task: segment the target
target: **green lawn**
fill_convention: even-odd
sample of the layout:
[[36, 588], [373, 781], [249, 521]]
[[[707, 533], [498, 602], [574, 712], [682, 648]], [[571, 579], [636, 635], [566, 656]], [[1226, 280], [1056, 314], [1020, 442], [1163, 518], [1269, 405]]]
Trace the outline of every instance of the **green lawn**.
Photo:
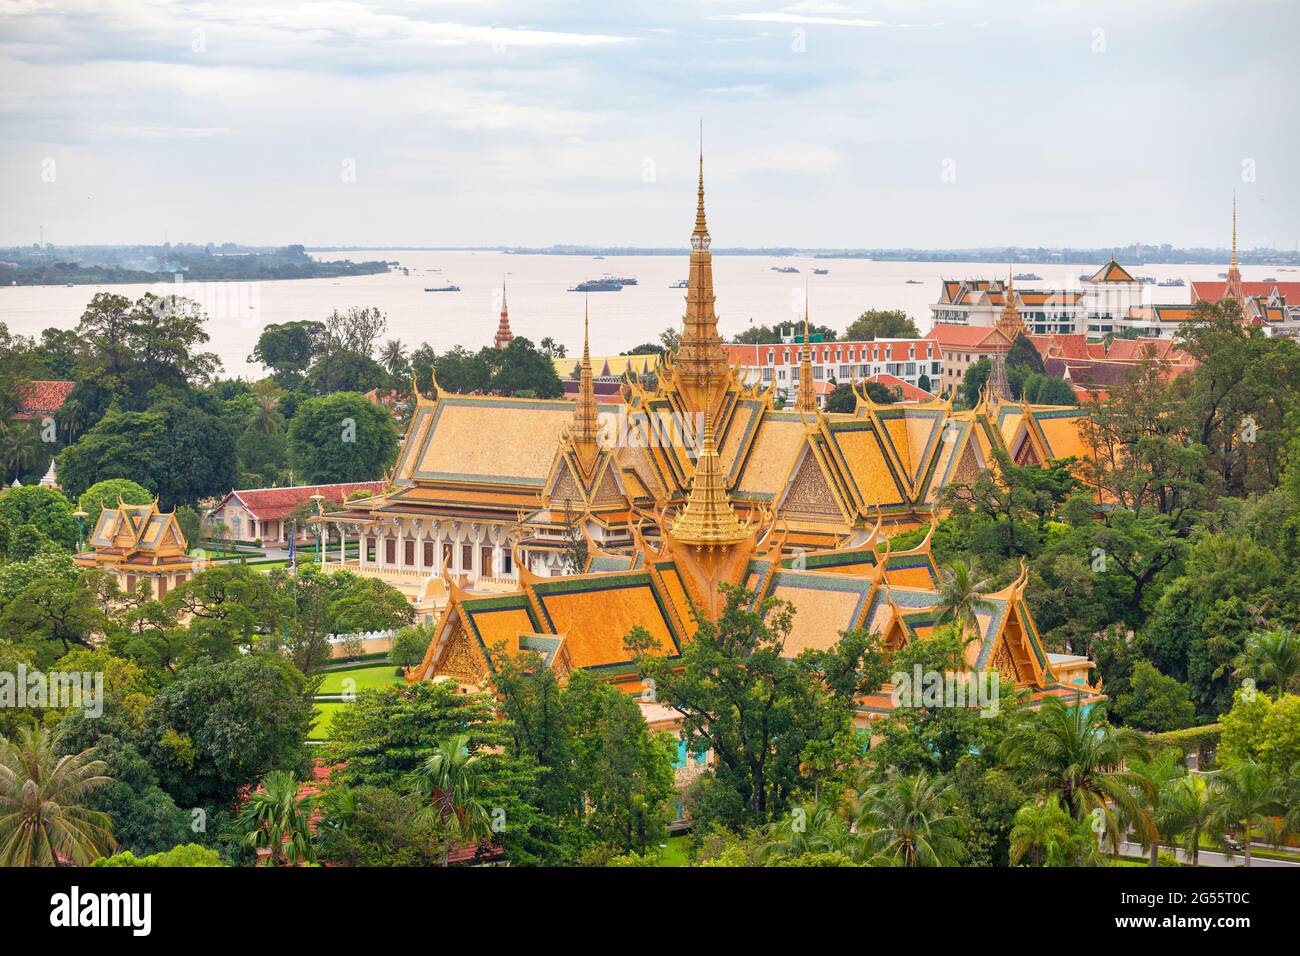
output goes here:
[[661, 849], [658, 866], [665, 867], [682, 867], [687, 866], [687, 837], [683, 835], [670, 837], [666, 842], [667, 846]]
[[389, 663], [327, 671], [317, 693], [323, 695], [344, 694], [344, 679], [350, 679], [355, 682], [351, 689], [357, 692], [367, 689], [375, 689], [404, 681], [404, 678], [396, 673], [396, 666]]
[[329, 727], [335, 712], [340, 708], [349, 705], [339, 702], [319, 702], [314, 705], [317, 717], [309, 734], [309, 739], [324, 740], [329, 739]]

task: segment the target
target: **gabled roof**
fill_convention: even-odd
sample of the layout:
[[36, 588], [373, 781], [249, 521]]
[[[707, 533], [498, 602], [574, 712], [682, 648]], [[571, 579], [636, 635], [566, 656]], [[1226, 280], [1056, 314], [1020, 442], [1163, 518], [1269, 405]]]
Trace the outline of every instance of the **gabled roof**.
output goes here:
[[1004, 351], [1010, 349], [1011, 343], [1002, 332], [995, 328], [982, 326], [967, 326], [941, 323], [936, 325], [926, 334], [925, 338], [937, 342], [941, 348], [958, 348], [975, 350]]
[[1094, 273], [1087, 281], [1093, 283], [1132, 283], [1137, 282], [1132, 275], [1112, 258], [1109, 262]]
[[328, 501], [335, 503], [345, 503], [354, 492], [365, 491], [372, 495], [379, 495], [388, 487], [384, 481], [372, 481], [314, 485], [292, 486], [277, 488], [240, 489], [229, 492], [213, 510], [218, 510], [233, 499], [238, 501], [260, 521], [280, 519], [286, 516], [301, 503], [311, 500], [314, 495], [319, 494]]

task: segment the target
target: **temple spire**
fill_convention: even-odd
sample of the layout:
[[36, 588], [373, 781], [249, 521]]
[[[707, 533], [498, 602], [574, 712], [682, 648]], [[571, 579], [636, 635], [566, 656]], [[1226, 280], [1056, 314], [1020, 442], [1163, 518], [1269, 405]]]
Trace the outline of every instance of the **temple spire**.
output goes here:
[[704, 202], [703, 156], [701, 147], [698, 173], [696, 218], [690, 241], [691, 246], [690, 267], [682, 334], [676, 356], [675, 364], [684, 397], [690, 410], [697, 413], [703, 411], [716, 385], [721, 385], [727, 373], [728, 362], [717, 327], [717, 317], [715, 313], [710, 247], [711, 239], [708, 231]]
[[494, 338], [494, 346], [499, 349], [505, 349], [514, 338], [509, 323], [506, 293], [506, 284], [503, 276], [501, 295], [501, 310], [499, 316], [499, 326]]
[[818, 406], [814, 381], [809, 316], [808, 295], [806, 286], [805, 293], [804, 339], [800, 362], [800, 378], [796, 401], [796, 410], [801, 412], [816, 413]]
[[697, 458], [689, 495], [686, 506], [673, 524], [669, 534], [681, 543], [703, 548], [725, 547], [744, 541], [752, 531], [737, 518], [728, 495], [716, 444], [710, 395], [705, 417], [704, 435], [701, 449]]
[[1238, 260], [1237, 223], [1237, 204], [1234, 190], [1233, 197], [1231, 253], [1230, 265], [1227, 274], [1227, 279], [1224, 296], [1236, 299], [1240, 302], [1244, 298], [1243, 294], [1242, 281]]
[[588, 470], [595, 461], [599, 450], [599, 426], [589, 345], [589, 312], [587, 299], [584, 295], [584, 342], [580, 373], [579, 391], [572, 432], [574, 446], [584, 470]]
[[1009, 266], [1007, 283], [1004, 293], [1004, 305], [995, 326], [1011, 341], [1025, 332], [1025, 327], [1015, 302], [1015, 296], [1014, 283], [1011, 266]]

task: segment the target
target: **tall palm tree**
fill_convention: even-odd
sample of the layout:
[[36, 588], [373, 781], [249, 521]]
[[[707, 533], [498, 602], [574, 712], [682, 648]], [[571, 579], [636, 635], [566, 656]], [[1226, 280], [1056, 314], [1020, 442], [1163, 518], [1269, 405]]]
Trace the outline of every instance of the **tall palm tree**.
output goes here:
[[1058, 794], [1065, 809], [1078, 821], [1095, 812], [1102, 814], [1112, 845], [1120, 839], [1120, 819], [1131, 822], [1144, 819], [1146, 811], [1136, 794], [1149, 792], [1153, 785], [1139, 774], [1124, 769], [1126, 761], [1149, 759], [1151, 749], [1146, 737], [1131, 728], [1108, 726], [1100, 706], [1082, 707], [1077, 696], [1072, 707], [1055, 698], [1046, 698], [1039, 710], [1022, 712], [999, 748], [1002, 758], [1019, 767], [1032, 787], [1046, 793]]
[[265, 776], [259, 786], [249, 797], [237, 819], [237, 825], [251, 848], [269, 850], [269, 865], [292, 865], [315, 862], [310, 822], [316, 804], [312, 796], [299, 797], [299, 783], [291, 772], [273, 771]]
[[490, 833], [487, 810], [478, 797], [483, 760], [480, 754], [470, 754], [468, 747], [469, 735], [462, 734], [440, 742], [418, 770], [416, 780], [417, 789], [430, 803], [428, 809], [444, 828], [447, 836], [443, 865], [448, 866], [453, 842], [464, 843], [476, 842]]
[[272, 379], [268, 378], [257, 382], [252, 386], [253, 396], [253, 409], [247, 424], [253, 431], [266, 435], [275, 435], [284, 431], [284, 418], [278, 407], [284, 392]]
[[959, 559], [940, 571], [939, 621], [953, 623], [961, 629], [963, 638], [968, 639], [979, 632], [978, 614], [992, 612], [993, 604], [982, 596], [992, 583], [986, 578], [979, 578], [973, 564]]
[[1244, 649], [1234, 662], [1236, 669], [1236, 676], [1252, 678], [1271, 687], [1275, 699], [1296, 689], [1297, 681], [1300, 676], [1300, 636], [1284, 627], [1253, 632], [1247, 639]]
[[1137, 817], [1123, 821], [1134, 830], [1138, 840], [1149, 854], [1149, 865], [1155, 867], [1159, 865], [1160, 836], [1164, 833], [1159, 824], [1160, 813], [1164, 798], [1171, 784], [1187, 775], [1179, 751], [1167, 750], [1151, 760], [1134, 759], [1129, 765], [1130, 770], [1149, 784], [1134, 791], [1134, 795], [1141, 811]]
[[832, 805], [820, 803], [801, 805], [767, 828], [767, 841], [762, 852], [763, 859], [793, 859], [808, 853], [842, 852], [852, 841], [852, 835], [846, 823]]
[[1165, 789], [1157, 816], [1157, 827], [1161, 833], [1178, 844], [1188, 855], [1193, 866], [1199, 865], [1199, 849], [1200, 839], [1210, 826], [1214, 813], [1210, 790], [1203, 775], [1189, 774], [1171, 782]]
[[[1264, 815], [1280, 811], [1279, 794], [1276, 781], [1265, 767], [1253, 760], [1247, 759], [1224, 767], [1214, 776], [1210, 801], [1212, 806], [1211, 823], [1215, 831], [1223, 835], [1232, 830], [1240, 833], [1243, 846], [1243, 866], [1251, 866], [1252, 830]], [[1230, 854], [1232, 846], [1226, 845]]]
[[396, 376], [407, 367], [407, 350], [398, 338], [387, 341], [381, 348], [379, 358], [380, 363], [391, 375]]
[[1027, 804], [1019, 809], [1015, 815], [1010, 836], [1009, 863], [1016, 867], [1026, 860], [1030, 866], [1057, 867], [1085, 865], [1096, 860], [1096, 846], [1085, 824], [1072, 818], [1061, 805], [1058, 794], [1052, 794], [1040, 802]]
[[57, 756], [57, 737], [44, 727], [37, 729], [25, 727], [18, 730], [14, 740], [0, 739], [0, 866], [54, 866], [62, 862], [85, 866], [115, 849], [111, 818], [105, 813], [84, 807], [86, 796], [113, 781], [104, 773], [107, 764], [93, 757], [93, 748], [74, 755]]
[[870, 863], [881, 865], [917, 867], [957, 866], [966, 859], [966, 851], [960, 839], [962, 824], [960, 818], [951, 813], [952, 788], [922, 773], [910, 778], [901, 776], [870, 787], [863, 796], [856, 827], [862, 841], [861, 848]]
[[40, 450], [40, 445], [36, 431], [30, 424], [15, 422], [0, 428], [0, 464], [7, 472], [11, 472], [17, 477], [33, 465]]

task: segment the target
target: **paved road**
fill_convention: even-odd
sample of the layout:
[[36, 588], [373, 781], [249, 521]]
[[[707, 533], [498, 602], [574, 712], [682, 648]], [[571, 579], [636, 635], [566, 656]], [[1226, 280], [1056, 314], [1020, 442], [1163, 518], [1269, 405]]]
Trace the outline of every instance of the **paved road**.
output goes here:
[[[1203, 849], [1199, 851], [1198, 861], [1201, 866], [1212, 867], [1241, 867], [1243, 860], [1239, 852], [1231, 860], [1222, 853]], [[1267, 859], [1252, 855], [1251, 867], [1300, 867], [1300, 860], [1286, 861]], [[1137, 856], [1146, 856], [1146, 851], [1138, 844], [1126, 842], [1120, 845], [1124, 855]], [[1179, 862], [1190, 862], [1188, 857], [1181, 849], [1176, 851]]]

